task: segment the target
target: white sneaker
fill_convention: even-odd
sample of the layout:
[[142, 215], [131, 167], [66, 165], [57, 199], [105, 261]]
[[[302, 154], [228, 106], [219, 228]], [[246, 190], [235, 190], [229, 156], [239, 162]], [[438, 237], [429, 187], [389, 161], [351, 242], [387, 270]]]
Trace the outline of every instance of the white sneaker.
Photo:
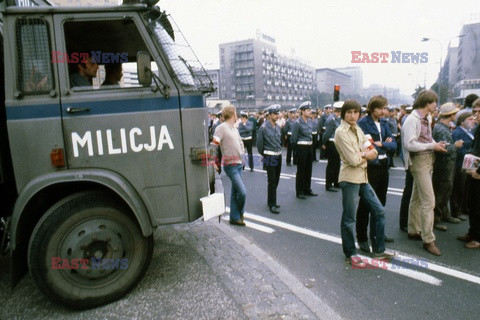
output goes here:
[[373, 258], [380, 259], [389, 259], [393, 258], [397, 256], [397, 253], [393, 251], [386, 249], [384, 252], [380, 253], [373, 253]]

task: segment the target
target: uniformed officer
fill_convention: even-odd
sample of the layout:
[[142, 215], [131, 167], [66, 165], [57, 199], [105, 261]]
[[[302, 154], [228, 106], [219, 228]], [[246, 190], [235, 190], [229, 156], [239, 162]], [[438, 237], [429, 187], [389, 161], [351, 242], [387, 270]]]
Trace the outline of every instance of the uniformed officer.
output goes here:
[[323, 114], [321, 116], [318, 123], [319, 140], [320, 146], [321, 144], [320, 151], [320, 159], [326, 159], [326, 147], [323, 143], [323, 137], [326, 127], [325, 127], [327, 119], [329, 118], [332, 112], [332, 108], [331, 104], [329, 104], [324, 106]]
[[[212, 136], [213, 138], [213, 134], [218, 126], [224, 122], [224, 119], [222, 115], [222, 111], [221, 110], [216, 113], [217, 120], [212, 126]], [[218, 148], [217, 157], [215, 160], [215, 164], [216, 164], [218, 169], [217, 169], [219, 174], [221, 173], [222, 153], [220, 148]]]
[[319, 125], [318, 113], [316, 109], [312, 109], [312, 146], [313, 158], [313, 162], [317, 162], [316, 151], [316, 150], [318, 146], [318, 123]]
[[[286, 122], [285, 126], [282, 128], [283, 132], [286, 136], [287, 147], [286, 162], [287, 166], [291, 166], [292, 161], [292, 157], [294, 145], [291, 142], [291, 137], [293, 125], [295, 121], [296, 108], [293, 108], [289, 110], [288, 115], [288, 119]], [[294, 165], [296, 161], [295, 157], [294, 156]]]
[[297, 198], [304, 199], [308, 196], [318, 196], [311, 191], [312, 160], [313, 158], [312, 145], [312, 125], [310, 117], [311, 117], [311, 101], [306, 101], [299, 106], [300, 113], [300, 117], [294, 124], [291, 137], [291, 141], [296, 145], [297, 159], [296, 188], [296, 194]]
[[253, 140], [253, 130], [254, 124], [250, 121], [248, 119], [248, 114], [242, 111], [240, 114], [241, 116], [241, 121], [238, 126], [238, 130], [244, 145], [244, 146], [247, 150], [248, 158], [248, 162], [250, 170], [250, 171], [254, 171], [253, 156], [252, 152]]
[[330, 116], [326, 122], [326, 128], [323, 137], [323, 145], [326, 146], [326, 155], [328, 160], [326, 168], [326, 191], [337, 192], [334, 188], [339, 188], [338, 182], [340, 167], [340, 157], [338, 153], [334, 143], [334, 139], [335, 131], [341, 122], [340, 114], [343, 101], [339, 101], [334, 103], [334, 112]]
[[264, 166], [267, 172], [268, 192], [267, 204], [271, 213], [278, 214], [280, 206], [277, 205], [276, 196], [276, 192], [280, 177], [281, 169], [281, 129], [276, 123], [279, 117], [280, 105], [274, 104], [265, 109], [266, 113], [266, 119], [258, 131], [257, 138], [257, 148], [259, 153], [263, 158]]

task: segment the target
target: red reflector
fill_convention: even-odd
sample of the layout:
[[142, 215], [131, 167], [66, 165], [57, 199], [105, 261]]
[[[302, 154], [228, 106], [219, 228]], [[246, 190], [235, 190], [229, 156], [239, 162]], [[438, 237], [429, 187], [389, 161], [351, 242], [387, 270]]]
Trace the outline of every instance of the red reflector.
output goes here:
[[60, 168], [60, 167], [64, 167], [65, 165], [63, 153], [63, 149], [61, 148], [52, 149], [52, 150], [50, 154], [52, 166]]

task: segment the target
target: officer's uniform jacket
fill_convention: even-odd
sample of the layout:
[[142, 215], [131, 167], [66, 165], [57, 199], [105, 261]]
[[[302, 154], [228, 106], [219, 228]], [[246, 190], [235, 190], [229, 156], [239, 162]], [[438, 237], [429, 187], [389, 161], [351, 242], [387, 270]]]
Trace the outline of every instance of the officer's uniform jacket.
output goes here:
[[335, 131], [339, 126], [341, 122], [341, 118], [336, 116], [333, 112], [332, 114], [328, 119], [326, 122], [326, 129], [323, 136], [322, 141], [323, 145], [327, 145], [328, 140], [333, 142], [335, 133]]
[[252, 139], [253, 129], [254, 124], [251, 121], [247, 120], [244, 125], [243, 122], [241, 122], [239, 123], [238, 128], [239, 133], [242, 139], [243, 140], [247, 140]]
[[312, 123], [311, 119], [307, 119], [305, 122], [301, 116], [294, 124], [292, 131], [291, 142], [295, 144], [301, 144], [301, 142], [312, 142]]
[[262, 125], [258, 131], [257, 138], [257, 148], [260, 155], [265, 156], [265, 151], [277, 152], [281, 152], [281, 131], [279, 126], [277, 124], [274, 128], [268, 119]]

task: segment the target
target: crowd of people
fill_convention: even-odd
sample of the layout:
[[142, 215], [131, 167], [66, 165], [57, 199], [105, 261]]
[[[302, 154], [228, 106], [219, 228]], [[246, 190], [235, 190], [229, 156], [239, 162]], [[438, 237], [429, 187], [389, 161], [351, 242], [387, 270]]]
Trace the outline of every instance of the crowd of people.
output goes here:
[[[389, 179], [389, 168], [395, 166], [393, 158], [398, 155], [405, 167], [406, 175], [399, 216], [400, 229], [407, 232], [408, 239], [422, 241], [424, 249], [433, 255], [442, 255], [435, 241], [434, 229], [444, 231], [448, 229], [444, 223], [459, 223], [463, 220], [469, 220], [470, 227], [467, 233], [458, 237], [468, 249], [480, 248], [480, 170], [478, 166], [480, 153], [480, 100], [476, 94], [467, 95], [463, 106], [449, 102], [437, 107], [438, 97], [434, 91], [424, 89], [418, 96], [412, 105], [393, 106], [381, 95], [372, 97], [367, 105], [361, 106], [355, 99], [324, 106], [323, 109], [313, 109], [310, 101], [304, 102], [296, 109], [281, 111], [281, 105], [273, 105], [257, 113], [241, 113], [238, 120], [235, 106], [228, 106], [218, 113], [211, 116], [209, 129], [212, 143], [221, 147], [215, 164], [219, 171], [223, 169], [232, 182], [230, 223], [244, 226], [243, 214], [247, 192], [241, 177], [246, 164], [252, 172], [255, 165], [251, 147], [256, 146], [262, 158], [262, 165], [267, 173], [267, 205], [271, 213], [280, 214], [276, 196], [282, 164], [282, 147], [286, 148], [286, 166], [297, 165], [295, 188], [297, 198], [303, 200], [317, 195], [311, 190], [312, 163], [327, 158], [325, 189], [329, 192], [342, 192], [342, 208], [341, 231], [343, 250], [348, 262], [357, 267], [362, 267], [364, 263], [356, 254], [354, 228], [360, 250], [371, 253], [374, 258], [392, 258], [395, 253], [385, 249], [385, 242], [393, 242], [392, 238], [385, 235], [385, 208]], [[244, 148], [247, 148], [247, 161], [243, 161]], [[470, 160], [468, 169], [464, 159], [466, 155]], [[222, 156], [230, 161], [221, 161]]]

